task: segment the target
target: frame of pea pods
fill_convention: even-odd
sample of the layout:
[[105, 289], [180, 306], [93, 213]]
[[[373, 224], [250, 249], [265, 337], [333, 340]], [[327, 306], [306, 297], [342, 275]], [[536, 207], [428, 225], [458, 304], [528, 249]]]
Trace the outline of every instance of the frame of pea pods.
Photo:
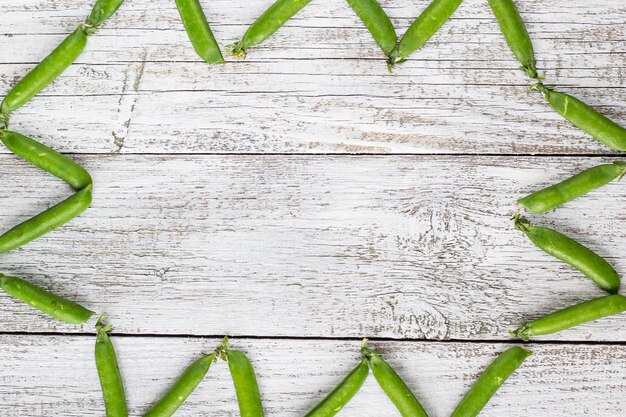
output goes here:
[[[10, 113], [22, 106], [60, 75], [84, 50], [88, 37], [96, 33], [99, 26], [115, 13], [124, 0], [98, 0], [88, 18], [47, 57], [12, 88], [0, 105], [0, 139], [7, 148], [26, 161], [67, 182], [77, 193], [0, 236], [0, 254], [16, 249], [64, 224], [90, 207], [93, 184], [89, 173], [72, 160], [36, 141], [8, 129]], [[554, 230], [533, 225], [517, 212], [513, 219], [515, 227], [523, 232], [539, 248], [579, 270], [610, 294], [553, 313], [525, 324], [509, 334], [527, 342], [530, 337], [553, 333], [593, 320], [626, 311], [626, 298], [618, 294], [620, 276], [607, 261], [574, 240]], [[533, 82], [531, 89], [541, 92], [551, 106], [566, 119], [604, 144], [619, 151], [626, 151], [626, 130], [576, 98], [543, 84], [543, 78], [538, 74], [532, 42], [513, 0], [488, 0], [509, 47], [520, 63], [520, 68]], [[145, 417], [163, 417], [173, 415], [204, 377], [215, 360], [222, 359], [227, 362], [232, 376], [242, 417], [262, 417], [263, 409], [254, 371], [250, 362], [243, 353], [229, 348], [227, 337], [215, 351], [204, 355], [189, 366], [161, 399], [145, 413]], [[433, 0], [399, 40], [389, 18], [376, 0], [346, 0], [365, 25], [385, 55], [390, 72], [430, 39], [458, 8], [463, 0]], [[381, 387], [403, 416], [425, 417], [426, 413], [402, 379], [378, 353], [367, 348], [364, 340], [361, 347], [363, 359], [334, 390], [305, 416], [310, 417], [329, 417], [335, 415], [359, 390], [371, 370]], [[545, 213], [625, 175], [626, 162], [618, 161], [588, 169], [561, 182], [518, 200], [519, 205], [533, 213]], [[453, 413], [452, 417], [476, 416], [506, 379], [524, 362], [531, 353], [517, 345], [499, 355], [468, 392]], [[115, 351], [109, 336], [113, 326], [104, 323], [104, 316], [96, 324], [96, 363], [101, 383], [107, 417], [123, 417], [128, 415], [124, 389]], [[0, 275], [0, 286], [5, 292], [61, 321], [74, 324], [86, 323], [95, 313], [74, 302], [57, 296], [20, 278]], [[247, 50], [263, 42], [312, 0], [278, 0], [251, 26], [239, 41], [226, 47], [233, 56], [245, 56]], [[225, 62], [198, 0], [174, 0], [196, 53], [209, 64]]]

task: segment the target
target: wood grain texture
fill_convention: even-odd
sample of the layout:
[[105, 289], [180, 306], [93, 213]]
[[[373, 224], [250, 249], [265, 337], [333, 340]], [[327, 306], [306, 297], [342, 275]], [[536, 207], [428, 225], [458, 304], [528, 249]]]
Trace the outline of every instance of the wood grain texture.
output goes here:
[[[76, 158], [95, 176], [94, 206], [70, 224], [18, 250], [1, 256], [2, 271], [31, 279], [98, 311], [109, 313], [122, 333], [337, 337], [376, 337], [446, 339], [507, 339], [506, 330], [540, 315], [604, 293], [576, 271], [538, 250], [511, 225], [517, 197], [609, 159], [594, 158], [407, 156], [197, 156], [99, 155]], [[626, 193], [623, 183], [613, 183], [587, 197], [535, 220], [572, 236], [604, 256], [623, 274], [626, 264], [622, 249], [626, 243], [624, 204]], [[70, 193], [63, 184], [9, 155], [0, 157], [0, 226], [4, 229], [42, 210]], [[2, 296], [0, 300], [0, 331], [76, 331], [81, 329], [59, 325]], [[546, 339], [568, 340], [626, 341], [625, 316], [616, 316]]]
[[[516, 198], [610, 158], [549, 156], [606, 153], [610, 151], [563, 121], [534, 93], [505, 44], [485, 0], [466, 0], [450, 22], [421, 50], [389, 76], [379, 50], [345, 1], [316, 0], [246, 59], [208, 67], [193, 53], [172, 0], [127, 1], [93, 38], [81, 58], [39, 96], [12, 116], [11, 127], [75, 158], [90, 171], [96, 181], [93, 207], [68, 225], [15, 252], [0, 255], [0, 272], [20, 276], [110, 316], [123, 337], [115, 337], [133, 417], [141, 415], [188, 363], [220, 341], [189, 336], [241, 335], [276, 339], [234, 339], [234, 346], [248, 353], [256, 368], [268, 416], [304, 415], [358, 361], [358, 338], [365, 336], [409, 340], [375, 343], [415, 391], [431, 417], [448, 416], [467, 388], [509, 340], [505, 331], [542, 314], [604, 294], [578, 273], [534, 248], [510, 223]], [[481, 417], [624, 415], [626, 384], [626, 315], [587, 324], [528, 346], [536, 353], [502, 388]], [[0, 293], [0, 416], [102, 416], [103, 410], [92, 353], [94, 338], [78, 332], [93, 332], [93, 326], [72, 327], [59, 324]], [[550, 83], [558, 84], [624, 125], [626, 110], [626, 4], [621, 0], [537, 0], [517, 2], [533, 39], [540, 67]], [[0, 16], [0, 63], [0, 96], [6, 92], [88, 15], [93, 0], [1, 0]], [[625, 183], [614, 183], [536, 221], [571, 235], [604, 256], [624, 275]], [[71, 191], [63, 184], [1, 150], [0, 161], [0, 231], [65, 198]], [[203, 384], [177, 416], [235, 416], [239, 414], [224, 364], [216, 364]], [[272, 0], [201, 1], [221, 44], [235, 41]], [[340, 416], [397, 415], [372, 378]], [[382, 0], [400, 34], [430, 1]], [[435, 156], [460, 153], [510, 156]], [[371, 156], [324, 155], [363, 153]]]
[[[626, 346], [529, 345], [534, 353], [502, 387], [485, 409], [480, 417], [564, 416], [586, 416], [621, 417], [626, 412], [623, 393], [626, 388]], [[71, 417], [101, 416], [104, 410], [92, 356], [94, 337], [58, 337], [0, 336], [0, 399], [0, 413], [5, 417], [56, 415]], [[233, 340], [233, 346], [247, 353], [255, 367], [267, 415], [282, 417], [306, 414], [357, 363], [359, 342], [267, 340]], [[382, 352], [414, 391], [431, 417], [448, 416], [464, 393], [484, 369], [507, 346], [487, 344], [390, 342], [371, 344]], [[131, 416], [139, 416], [160, 396], [182, 369], [202, 352], [212, 350], [220, 341], [216, 339], [158, 338], [114, 338], [127, 391]], [[225, 363], [215, 363], [204, 380], [175, 416], [238, 416], [233, 387]], [[372, 417], [398, 414], [370, 375], [360, 392], [339, 415]]]
[[[300, 153], [517, 153], [567, 154], [606, 153], [611, 151], [566, 123], [545, 104], [539, 94], [528, 92], [528, 82], [505, 44], [485, 0], [467, 0], [441, 32], [391, 77], [376, 46], [345, 1], [315, 0], [266, 43], [252, 51], [246, 61], [235, 61], [223, 66], [207, 66], [194, 55], [175, 8], [170, 0], [156, 0], [150, 2], [128, 1], [91, 41], [84, 55], [57, 82], [12, 117], [15, 130], [43, 137], [45, 142], [66, 152], [189, 153], [239, 152]], [[621, 123], [626, 123], [625, 67], [626, 5], [618, 0], [603, 0], [598, 2], [537, 0], [521, 2], [520, 8], [534, 40], [540, 68], [545, 69], [548, 83], [557, 83]], [[0, 91], [6, 91], [87, 15], [92, 0], [71, 1], [5, 0], [0, 28], [0, 49], [13, 51], [0, 59]], [[243, 3], [221, 0], [203, 3], [219, 41], [224, 44], [235, 41], [271, 1], [255, 0]], [[382, 2], [401, 34], [428, 2], [409, 3], [389, 0]]]

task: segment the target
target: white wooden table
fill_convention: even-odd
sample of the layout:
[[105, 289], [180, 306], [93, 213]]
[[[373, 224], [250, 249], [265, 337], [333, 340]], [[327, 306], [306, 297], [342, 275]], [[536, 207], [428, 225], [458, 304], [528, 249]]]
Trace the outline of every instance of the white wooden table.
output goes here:
[[[513, 341], [505, 333], [524, 321], [603, 293], [578, 273], [534, 248], [511, 224], [516, 198], [593, 165], [617, 156], [564, 121], [527, 87], [528, 82], [507, 48], [485, 0], [466, 0], [452, 20], [420, 51], [390, 76], [374, 42], [344, 1], [315, 0], [275, 36], [243, 60], [230, 60], [226, 66], [208, 66], [198, 60], [189, 44], [172, 0], [129, 0], [90, 42], [81, 58], [49, 88], [12, 117], [12, 128], [74, 157], [95, 177], [93, 208], [68, 225], [16, 251], [0, 256], [0, 271], [29, 279], [111, 317], [133, 417], [141, 415], [186, 365], [203, 351], [213, 350], [224, 333], [233, 336], [232, 345], [248, 353], [256, 369], [268, 417], [302, 416], [356, 364], [360, 337], [369, 336], [417, 393], [431, 417], [446, 417], [486, 365]], [[619, 315], [527, 345], [536, 354], [508, 381], [484, 411], [483, 417], [550, 416], [626, 416], [626, 318]], [[82, 328], [61, 325], [0, 294], [0, 415], [4, 417], [104, 415], [93, 357], [93, 322]], [[547, 80], [582, 98], [622, 124], [626, 123], [626, 4], [621, 0], [518, 0]], [[4, 93], [87, 15], [93, 0], [1, 0], [0, 11], [0, 93]], [[626, 275], [626, 184], [616, 183], [535, 221], [557, 228], [593, 248]], [[0, 228], [5, 229], [69, 195], [67, 186], [0, 150]], [[208, 377], [176, 416], [235, 416], [239, 414], [225, 365], [214, 365]], [[215, 33], [222, 45], [236, 40], [271, 1], [202, 1]], [[372, 378], [341, 415], [363, 417], [396, 414]], [[428, 2], [382, 0], [400, 34]]]

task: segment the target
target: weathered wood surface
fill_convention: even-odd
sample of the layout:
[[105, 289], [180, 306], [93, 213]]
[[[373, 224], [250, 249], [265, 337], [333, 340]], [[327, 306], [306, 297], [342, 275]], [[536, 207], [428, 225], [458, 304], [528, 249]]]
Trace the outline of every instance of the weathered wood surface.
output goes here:
[[[226, 66], [207, 66], [194, 56], [172, 0], [149, 1], [128, 1], [91, 41], [84, 55], [51, 87], [12, 117], [14, 129], [39, 136], [59, 150], [75, 152], [182, 153], [230, 152], [362, 153], [549, 153], [566, 154], [607, 153], [611, 151], [566, 123], [550, 110], [539, 94], [527, 91], [528, 82], [508, 50], [485, 0], [467, 0], [439, 34], [391, 77], [374, 42], [344, 1], [316, 0], [264, 45], [253, 50], [246, 61], [229, 62]], [[622, 123], [626, 120], [624, 77], [626, 4], [618, 0], [604, 0], [596, 2], [536, 0], [519, 4], [536, 46], [539, 67], [546, 70], [548, 82], [559, 84]], [[7, 91], [16, 80], [51, 50], [88, 13], [91, 1], [4, 0], [2, 7], [0, 50], [12, 52], [0, 58], [0, 91]], [[203, 3], [218, 38], [223, 45], [236, 40], [271, 1], [263, 0], [240, 2], [222, 0]], [[395, 0], [382, 2], [401, 34], [428, 2], [409, 4]]]
[[[510, 223], [517, 197], [611, 158], [548, 156], [566, 154], [606, 154], [612, 152], [561, 120], [528, 85], [505, 44], [485, 0], [466, 0], [452, 20], [421, 50], [391, 76], [368, 33], [344, 1], [316, 0], [245, 60], [230, 59], [225, 66], [207, 66], [194, 56], [172, 0], [129, 0], [90, 42], [79, 61], [39, 96], [12, 116], [11, 127], [75, 157], [93, 174], [96, 184], [93, 208], [68, 225], [13, 253], [0, 255], [0, 272], [21, 276], [111, 316], [118, 332], [130, 335], [116, 338], [133, 417], [140, 415], [195, 355], [213, 348], [219, 340], [186, 336], [243, 335], [278, 339], [235, 339], [234, 344], [249, 353], [256, 368], [268, 415], [303, 415], [355, 365], [360, 336], [408, 340], [376, 344], [415, 390], [432, 417], [449, 415], [457, 401], [493, 357], [506, 347], [506, 330], [549, 311], [603, 294], [578, 273], [534, 248]], [[543, 339], [540, 345], [530, 345], [535, 354], [505, 386], [481, 416], [624, 416], [626, 333], [623, 314]], [[82, 328], [60, 325], [0, 293], [0, 416], [101, 416], [103, 412], [92, 355], [92, 336], [27, 334], [91, 332], [93, 322]], [[622, 124], [626, 122], [625, 68], [626, 4], [620, 0], [537, 0], [517, 2], [533, 38], [539, 63], [548, 80], [581, 97]], [[0, 97], [88, 14], [93, 0], [1, 0], [0, 13]], [[609, 259], [624, 274], [625, 184], [615, 184], [536, 220], [571, 235]], [[39, 212], [69, 194], [67, 187], [1, 150], [0, 161], [0, 231]], [[221, 44], [235, 41], [272, 0], [201, 1]], [[179, 416], [238, 416], [234, 395], [223, 364], [218, 364]], [[341, 416], [395, 415], [372, 378]], [[428, 2], [381, 1], [401, 34]], [[508, 156], [327, 156], [313, 153], [503, 154]], [[293, 340], [289, 337], [326, 338], [336, 340]], [[455, 342], [422, 342], [415, 339], [451, 340]]]
[[[510, 222], [519, 196], [610, 159], [597, 158], [413, 156], [361, 157], [332, 156], [177, 156], [101, 155], [76, 158], [95, 176], [94, 206], [72, 223], [14, 252], [2, 255], [2, 271], [26, 277], [110, 315], [121, 332], [167, 334], [341, 337], [373, 336], [399, 338], [457, 339], [507, 339], [506, 330], [543, 313], [604, 294], [592, 283], [574, 270], [533, 247]], [[611, 261], [622, 274], [626, 271], [623, 249], [626, 244], [625, 183], [613, 183], [581, 200], [536, 220], [577, 238]], [[8, 155], [0, 156], [0, 227], [5, 229], [59, 201], [70, 192], [61, 182]], [[0, 331], [76, 331], [81, 329], [61, 326], [2, 296], [0, 300]], [[565, 340], [626, 341], [625, 316], [618, 316], [548, 338]]]
[[[484, 410], [480, 417], [565, 416], [585, 416], [622, 417], [625, 412], [623, 394], [626, 389], [626, 347], [601, 345], [529, 345], [534, 353], [504, 385]], [[0, 414], [4, 417], [55, 415], [83, 417], [103, 415], [102, 401], [92, 356], [94, 337], [66, 337], [0, 336], [0, 396]], [[302, 416], [336, 385], [358, 361], [359, 342], [267, 340], [235, 340], [233, 346], [248, 353], [256, 369], [266, 412], [269, 416]], [[423, 343], [372, 343], [386, 353], [386, 357], [414, 391], [431, 417], [448, 416], [464, 393], [493, 358], [507, 346], [498, 344]], [[219, 339], [157, 338], [115, 338], [132, 416], [140, 416], [164, 391], [185, 366], [203, 352], [211, 350], [219, 343]], [[175, 416], [237, 416], [238, 412], [233, 388], [225, 364], [215, 363], [198, 389]], [[365, 416], [398, 415], [371, 375], [362, 389], [339, 416]]]

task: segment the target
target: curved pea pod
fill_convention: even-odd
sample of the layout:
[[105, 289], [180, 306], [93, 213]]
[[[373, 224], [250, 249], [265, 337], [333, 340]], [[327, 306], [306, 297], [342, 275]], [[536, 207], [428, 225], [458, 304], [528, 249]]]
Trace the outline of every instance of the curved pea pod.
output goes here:
[[81, 25], [60, 44], [41, 62], [21, 79], [9, 92], [4, 99], [0, 107], [0, 111], [5, 114], [15, 110], [23, 105], [47, 86], [75, 61], [85, 48], [87, 41], [87, 35]]
[[101, 385], [106, 413], [106, 417], [127, 417], [128, 413], [125, 393], [122, 378], [119, 369], [116, 353], [113, 345], [108, 334], [111, 330], [111, 325], [102, 325], [102, 317], [96, 325], [97, 333], [95, 348], [95, 355], [96, 365]]
[[363, 347], [362, 352], [368, 361], [371, 370], [379, 385], [398, 410], [403, 417], [428, 417], [423, 408], [415, 396], [402, 379], [395, 371], [381, 356], [381, 355]]
[[72, 324], [82, 324], [88, 321], [95, 313], [83, 307], [76, 303], [53, 294], [21, 278], [5, 276], [0, 273], [0, 286], [6, 293], [19, 300], [24, 302], [37, 309], [61, 321]]
[[240, 41], [228, 46], [230, 53], [236, 56], [244, 56], [248, 48], [258, 45], [273, 34], [279, 29], [290, 19], [309, 3], [312, 0], [277, 0], [250, 26]]
[[615, 179], [620, 178], [626, 174], [626, 162], [617, 161], [611, 164], [604, 164], [583, 171], [561, 182], [538, 191], [528, 196], [518, 200], [518, 203], [528, 210], [534, 213], [545, 213], [607, 184]]
[[258, 386], [254, 370], [249, 360], [242, 352], [234, 350], [226, 349], [225, 353], [229, 368], [235, 388], [241, 417], [263, 417], [264, 414]]
[[601, 288], [610, 293], [617, 293], [620, 286], [620, 278], [616, 271], [608, 262], [591, 250], [570, 238], [552, 229], [544, 227], [531, 225], [527, 219], [519, 217], [515, 221], [516, 228], [524, 232], [531, 241], [538, 247], [547, 253], [577, 269], [587, 276]]
[[354, 396], [359, 390], [365, 381], [369, 372], [367, 359], [363, 359], [334, 390], [325, 397], [314, 409], [307, 413], [305, 417], [331, 417], [337, 414]]
[[567, 120], [580, 129], [604, 144], [619, 151], [626, 151], [626, 129], [575, 97], [568, 94], [555, 91], [540, 84], [535, 84], [533, 88], [540, 90], [553, 109]]
[[450, 417], [476, 417], [501, 386], [532, 353], [518, 346], [514, 346], [499, 355], [488, 367], [465, 395]]
[[205, 355], [188, 366], [183, 373], [162, 398], [148, 411], [144, 415], [144, 417], [171, 417], [191, 394], [206, 375], [211, 365], [216, 360], [216, 354], [214, 353], [209, 355]]
[[513, 337], [528, 341], [531, 337], [552, 334], [589, 322], [608, 316], [619, 314], [626, 311], [626, 297], [616, 294], [598, 298], [572, 306], [549, 314], [543, 317], [525, 324], [516, 330], [509, 332]]
[[92, 199], [92, 186], [89, 185], [65, 200], [34, 217], [16, 226], [0, 236], [0, 253], [6, 253], [34, 240], [75, 218], [90, 206]]
[[390, 56], [396, 47], [397, 43], [397, 36], [394, 28], [388, 16], [380, 5], [376, 0], [346, 0], [365, 25], [378, 45], [387, 56]]
[[517, 9], [513, 0], [489, 0], [490, 6], [498, 22], [502, 32], [509, 47], [518, 60], [522, 64], [521, 69], [531, 78], [539, 79], [536, 68], [536, 62], [532, 42], [525, 25]]
[[390, 63], [399, 63], [405, 60], [411, 53], [420, 48], [438, 31], [453, 14], [464, 0], [433, 0], [430, 4], [413, 23], [401, 39], [396, 52], [392, 58]]
[[92, 180], [88, 172], [82, 167], [73, 161], [48, 147], [32, 139], [18, 133], [9, 131], [0, 132], [0, 139], [8, 149], [24, 160], [40, 168], [65, 181], [76, 190], [80, 190], [88, 185], [92, 184]]
[[201, 6], [198, 0], [176, 0], [176, 5], [189, 38], [196, 52], [202, 59], [208, 63], [221, 63], [225, 62], [219, 47], [211, 30]]
[[124, 2], [124, 0], [97, 0], [87, 20], [88, 24], [94, 27], [98, 26], [113, 15]]

